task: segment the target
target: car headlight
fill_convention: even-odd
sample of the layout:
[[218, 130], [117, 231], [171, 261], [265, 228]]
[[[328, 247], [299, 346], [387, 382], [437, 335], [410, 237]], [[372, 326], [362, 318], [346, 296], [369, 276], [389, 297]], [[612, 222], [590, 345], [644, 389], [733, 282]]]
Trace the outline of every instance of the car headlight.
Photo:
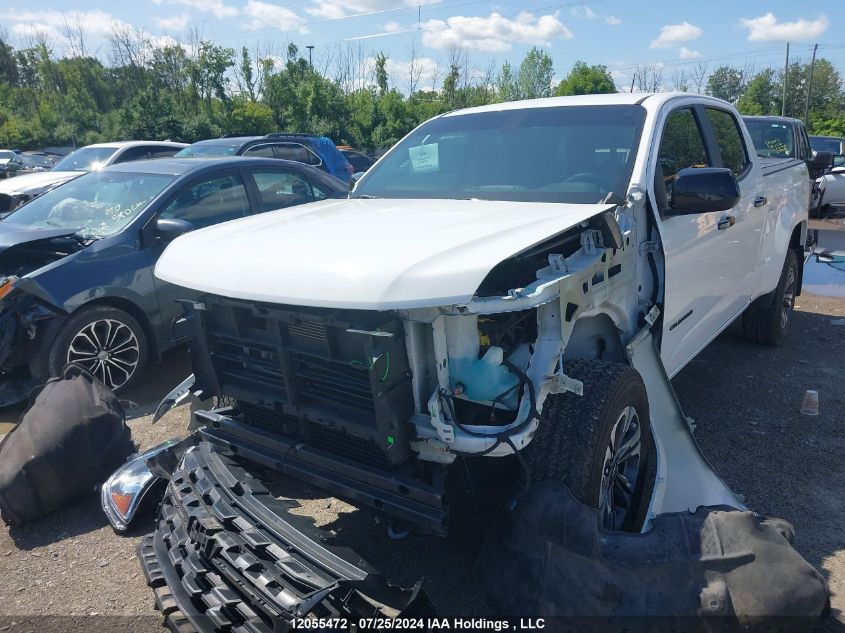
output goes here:
[[101, 491], [101, 504], [105, 513], [111, 524], [116, 531], [123, 532], [127, 530], [135, 515], [145, 495], [158, 478], [148, 469], [147, 460], [178, 443], [179, 439], [170, 439], [142, 453], [131, 458], [115, 472], [111, 476], [103, 485]]
[[10, 294], [14, 287], [19, 277], [13, 276], [9, 276], [1, 279], [0, 282], [0, 301]]

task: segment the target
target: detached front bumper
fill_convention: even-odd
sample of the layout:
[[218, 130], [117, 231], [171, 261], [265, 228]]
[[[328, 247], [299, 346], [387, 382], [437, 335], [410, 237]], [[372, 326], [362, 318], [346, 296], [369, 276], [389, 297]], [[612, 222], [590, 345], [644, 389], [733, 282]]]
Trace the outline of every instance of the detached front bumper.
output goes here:
[[170, 629], [181, 633], [196, 631], [280, 632], [290, 630], [294, 618], [309, 616], [321, 618], [345, 618], [352, 623], [361, 618], [427, 617], [434, 610], [418, 584], [407, 590], [390, 584], [351, 550], [322, 545], [328, 535], [315, 528], [308, 519], [289, 514], [287, 505], [275, 498], [234, 460], [206, 441], [188, 449], [169, 481], [155, 532], [147, 536], [138, 549], [148, 584], [155, 590], [156, 604]]

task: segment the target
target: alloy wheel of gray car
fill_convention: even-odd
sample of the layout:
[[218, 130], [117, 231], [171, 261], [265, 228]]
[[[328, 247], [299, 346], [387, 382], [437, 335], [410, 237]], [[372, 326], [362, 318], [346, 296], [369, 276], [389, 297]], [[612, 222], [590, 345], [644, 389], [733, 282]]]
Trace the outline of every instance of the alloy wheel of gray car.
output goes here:
[[627, 405], [619, 415], [611, 431], [608, 446], [606, 447], [600, 487], [599, 502], [603, 527], [610, 530], [621, 530], [633, 506], [636, 482], [640, 479], [640, 468], [644, 461], [642, 457], [642, 436], [639, 415], [635, 407]]
[[81, 366], [89, 371], [111, 390], [119, 389], [131, 379], [137, 370], [140, 358], [140, 344], [136, 335], [130, 326], [116, 319], [101, 319], [88, 324], [76, 333], [71, 340], [68, 348], [66, 361]]

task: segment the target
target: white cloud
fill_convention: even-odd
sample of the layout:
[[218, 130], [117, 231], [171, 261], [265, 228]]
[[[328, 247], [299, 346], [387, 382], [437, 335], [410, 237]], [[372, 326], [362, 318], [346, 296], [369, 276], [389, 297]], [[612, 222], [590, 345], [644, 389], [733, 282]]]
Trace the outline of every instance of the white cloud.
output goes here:
[[669, 25], [662, 26], [659, 36], [651, 42], [650, 48], [670, 48], [682, 42], [688, 41], [699, 38], [703, 33], [702, 29], [685, 21], [679, 24]]
[[383, 25], [384, 31], [391, 33], [401, 30], [401, 24], [395, 21], [389, 21]]
[[307, 33], [307, 28], [303, 19], [287, 8], [258, 0], [249, 0], [243, 10], [243, 14], [253, 19], [243, 24], [244, 28], [251, 30], [258, 30], [264, 28], [275, 28], [281, 31], [297, 31], [301, 33]]
[[233, 17], [239, 15], [240, 11], [235, 7], [225, 4], [224, 0], [152, 0], [157, 5], [165, 4], [178, 5], [187, 7], [202, 13], [212, 13], [215, 17], [220, 18]]
[[700, 51], [692, 50], [682, 46], [679, 50], [679, 58], [685, 60], [697, 59], [697, 58], [701, 57]]
[[16, 23], [12, 28], [13, 32], [22, 34], [29, 32], [33, 29], [63, 40], [61, 33], [63, 28], [66, 24], [75, 27], [78, 23], [85, 33], [101, 36], [111, 35], [115, 28], [123, 28], [131, 26], [102, 10], [84, 11], [30, 10], [26, 11], [12, 11], [0, 13], [0, 21], [6, 21]]
[[577, 6], [572, 8], [570, 12], [572, 16], [579, 18], [586, 19], [597, 19], [599, 16], [588, 6]]
[[163, 30], [170, 31], [182, 31], [187, 27], [190, 21], [190, 17], [185, 13], [181, 13], [181, 14], [168, 17], [153, 17], [152, 20], [157, 27]]
[[422, 41], [424, 45], [436, 49], [447, 49], [452, 46], [483, 52], [501, 52], [510, 50], [513, 42], [518, 42], [537, 45], [549, 45], [553, 39], [568, 39], [572, 37], [571, 31], [558, 19], [557, 15], [545, 15], [537, 18], [531, 13], [523, 12], [512, 20], [493, 12], [489, 17], [476, 17], [454, 16], [445, 21], [439, 20], [429, 20], [421, 25], [423, 32]]
[[611, 15], [606, 18], [606, 23], [610, 25], [616, 26], [621, 24], [622, 23], [622, 19]]
[[752, 19], [740, 19], [740, 26], [748, 30], [748, 41], [797, 41], [810, 39], [819, 36], [828, 29], [829, 21], [825, 15], [821, 15], [813, 21], [802, 18], [792, 22], [779, 22], [773, 14], [770, 12]]

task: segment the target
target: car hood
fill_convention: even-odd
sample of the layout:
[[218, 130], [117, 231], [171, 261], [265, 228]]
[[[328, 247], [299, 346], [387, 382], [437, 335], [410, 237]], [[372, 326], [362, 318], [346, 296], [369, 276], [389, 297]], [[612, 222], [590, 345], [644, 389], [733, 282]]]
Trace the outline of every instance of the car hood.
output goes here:
[[178, 238], [164, 251], [155, 268], [160, 279], [192, 289], [233, 298], [305, 306], [368, 309], [395, 309], [468, 303], [488, 272], [502, 260], [614, 206], [605, 204], [574, 204], [455, 200], [346, 199], [320, 202], [250, 217], [197, 231]]
[[27, 243], [74, 235], [78, 229], [33, 227], [14, 223], [7, 221], [0, 221], [0, 253], [1, 253], [12, 247]]
[[20, 175], [10, 179], [0, 182], [0, 193], [27, 193], [32, 190], [38, 189], [52, 185], [60, 184], [81, 175], [86, 172], [76, 171], [44, 171]]

